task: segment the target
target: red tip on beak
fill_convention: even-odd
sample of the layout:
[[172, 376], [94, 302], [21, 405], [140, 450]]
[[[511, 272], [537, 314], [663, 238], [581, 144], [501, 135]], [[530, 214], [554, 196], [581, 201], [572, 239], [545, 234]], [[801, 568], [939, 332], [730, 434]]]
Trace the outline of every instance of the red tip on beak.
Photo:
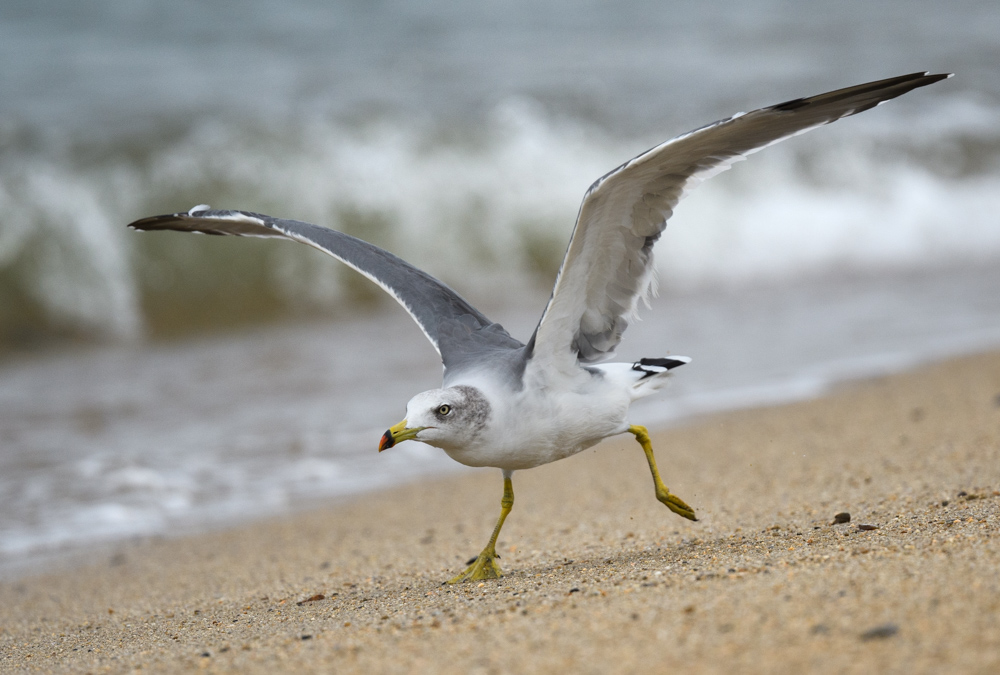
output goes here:
[[395, 441], [390, 430], [387, 430], [382, 437], [379, 444], [378, 448], [379, 452], [392, 447], [395, 445]]

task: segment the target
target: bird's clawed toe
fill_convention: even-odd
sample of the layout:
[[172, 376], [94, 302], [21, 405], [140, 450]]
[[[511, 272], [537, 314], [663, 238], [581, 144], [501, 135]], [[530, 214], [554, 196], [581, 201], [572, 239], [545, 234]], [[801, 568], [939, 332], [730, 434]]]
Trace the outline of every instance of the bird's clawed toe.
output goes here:
[[464, 572], [446, 582], [448, 584], [455, 584], [467, 581], [475, 581], [493, 579], [499, 579], [502, 575], [500, 567], [496, 560], [498, 557], [495, 552], [483, 551], [480, 555], [473, 559], [467, 568]]
[[682, 499], [665, 489], [663, 491], [657, 490], [656, 496], [658, 500], [669, 508], [673, 512], [683, 517], [693, 521], [698, 520], [693, 509], [685, 503]]

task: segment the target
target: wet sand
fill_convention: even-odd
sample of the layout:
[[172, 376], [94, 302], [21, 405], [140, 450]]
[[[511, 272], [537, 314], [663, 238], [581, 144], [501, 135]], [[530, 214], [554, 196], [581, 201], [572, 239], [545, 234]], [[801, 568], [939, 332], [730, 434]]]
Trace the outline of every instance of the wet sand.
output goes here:
[[[666, 484], [696, 509], [702, 521], [690, 524], [656, 503], [642, 452], [630, 437], [617, 438], [577, 457], [514, 476], [516, 501], [498, 545], [506, 577], [496, 581], [442, 587], [485, 542], [499, 510], [501, 476], [494, 469], [401, 487], [314, 511], [217, 533], [123, 545], [91, 565], [0, 584], [0, 669], [85, 672], [479, 672], [1000, 672], [1000, 352], [936, 364], [916, 372], [846, 385], [821, 400], [713, 416], [653, 436]], [[840, 512], [850, 513], [850, 522], [833, 524]]]

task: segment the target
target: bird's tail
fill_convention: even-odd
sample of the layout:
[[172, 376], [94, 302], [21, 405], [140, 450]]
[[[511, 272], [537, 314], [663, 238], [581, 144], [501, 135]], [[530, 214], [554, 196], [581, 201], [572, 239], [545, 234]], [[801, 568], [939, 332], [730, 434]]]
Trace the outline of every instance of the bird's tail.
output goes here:
[[631, 374], [635, 379], [631, 389], [632, 396], [636, 399], [651, 395], [665, 387], [672, 374], [673, 369], [690, 362], [690, 358], [682, 356], [672, 356], [660, 358], [643, 358], [631, 366]]
[[689, 363], [691, 358], [683, 356], [671, 356], [673, 357], [651, 358], [643, 358], [632, 365], [632, 370], [643, 373], [640, 379], [642, 380], [662, 374], [682, 365]]

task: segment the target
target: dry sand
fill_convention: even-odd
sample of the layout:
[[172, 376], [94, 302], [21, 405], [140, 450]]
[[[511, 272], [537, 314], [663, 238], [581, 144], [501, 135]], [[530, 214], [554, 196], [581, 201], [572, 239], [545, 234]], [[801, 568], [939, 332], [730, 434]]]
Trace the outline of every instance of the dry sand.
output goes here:
[[[584, 672], [1000, 672], [1000, 353], [942, 363], [907, 374], [845, 386], [823, 400], [715, 416], [654, 436], [662, 473], [671, 489], [695, 507], [702, 521], [690, 524], [656, 503], [641, 449], [628, 436], [569, 460], [515, 475], [516, 502], [498, 546], [507, 575], [500, 581], [442, 587], [485, 542], [499, 509], [500, 472], [489, 470], [398, 488], [313, 512], [214, 534], [130, 544], [90, 566], [0, 584], [0, 670], [148, 672]], [[831, 525], [838, 512], [850, 512], [850, 523]]]

